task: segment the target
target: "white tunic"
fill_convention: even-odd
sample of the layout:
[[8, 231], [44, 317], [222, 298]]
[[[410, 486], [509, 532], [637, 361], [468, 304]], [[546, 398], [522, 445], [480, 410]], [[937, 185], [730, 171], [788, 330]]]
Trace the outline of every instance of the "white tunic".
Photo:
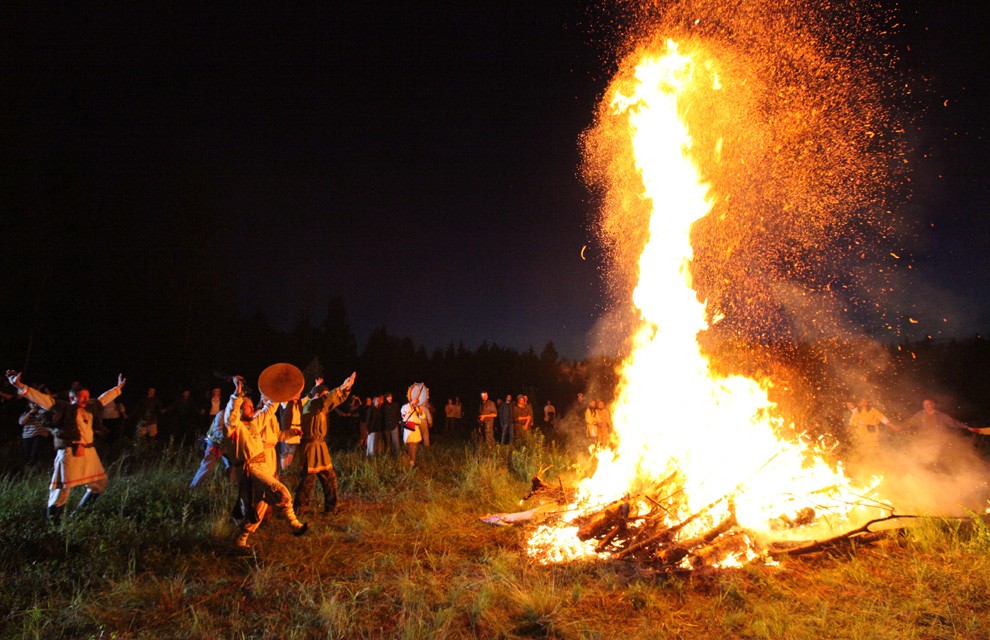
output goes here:
[[408, 403], [401, 406], [400, 413], [402, 422], [416, 427], [413, 430], [403, 427], [403, 441], [406, 443], [418, 443], [422, 441], [422, 434], [420, 429], [420, 425], [426, 424], [427, 420], [422, 407], [413, 407]]
[[[93, 444], [92, 414], [86, 409], [76, 410], [76, 423], [81, 437], [68, 448], [58, 450], [56, 454], [52, 479], [50, 488], [54, 490], [71, 488], [108, 478]], [[24, 397], [47, 410], [52, 408], [57, 401], [51, 396], [28, 387], [21, 393]], [[102, 407], [116, 399], [120, 394], [119, 388], [115, 387], [100, 396], [96, 402]]]

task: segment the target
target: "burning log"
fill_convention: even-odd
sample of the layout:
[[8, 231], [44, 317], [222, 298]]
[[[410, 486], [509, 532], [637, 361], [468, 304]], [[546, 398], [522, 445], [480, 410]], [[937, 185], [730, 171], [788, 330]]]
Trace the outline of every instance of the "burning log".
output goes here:
[[784, 514], [780, 515], [777, 520], [771, 523], [771, 528], [776, 530], [785, 529], [790, 529], [809, 525], [813, 522], [817, 515], [814, 509], [810, 507], [804, 507], [797, 512], [792, 518]]
[[708, 530], [701, 536], [674, 544], [660, 551], [657, 555], [661, 563], [668, 565], [676, 565], [696, 549], [708, 545], [718, 538], [732, 529], [737, 523], [734, 508], [730, 507], [730, 512], [727, 518], [713, 528]]
[[[583, 541], [593, 538], [597, 538], [623, 524], [628, 520], [630, 511], [630, 504], [628, 499], [623, 499], [612, 503], [593, 515], [589, 520], [579, 527], [577, 537]], [[618, 531], [610, 536], [614, 538]]]
[[599, 553], [603, 552], [612, 542], [619, 533], [625, 530], [625, 522], [620, 522], [602, 539], [596, 547], [596, 552]]
[[[617, 559], [622, 559], [653, 544], [664, 544], [674, 538], [678, 532], [690, 524], [725, 500], [731, 499], [732, 494], [727, 494], [707, 505], [684, 520], [670, 527], [661, 530], [653, 535], [634, 544], [617, 554]], [[730, 512], [734, 514], [734, 509], [730, 507]]]
[[715, 566], [723, 562], [731, 556], [744, 556], [751, 546], [750, 538], [745, 531], [736, 529], [720, 537], [712, 543], [696, 549], [691, 553], [691, 565], [696, 568]]

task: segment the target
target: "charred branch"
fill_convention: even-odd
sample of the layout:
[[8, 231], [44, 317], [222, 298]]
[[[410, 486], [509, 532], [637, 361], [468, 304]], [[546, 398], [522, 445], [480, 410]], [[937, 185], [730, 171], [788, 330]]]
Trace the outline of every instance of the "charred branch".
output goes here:
[[592, 516], [589, 520], [579, 527], [577, 534], [578, 538], [583, 541], [599, 537], [609, 532], [617, 526], [625, 523], [629, 516], [630, 506], [628, 499], [624, 499], [612, 503]]
[[[880, 532], [874, 532], [869, 528], [874, 525], [883, 522], [901, 519], [911, 519], [921, 517], [913, 515], [896, 515], [892, 514], [884, 517], [871, 520], [857, 528], [836, 536], [822, 540], [789, 547], [784, 543], [771, 543], [769, 556], [775, 558], [813, 553], [829, 550], [855, 542], [871, 542], [889, 535], [890, 529]], [[892, 530], [901, 530], [905, 527], [897, 527]]]

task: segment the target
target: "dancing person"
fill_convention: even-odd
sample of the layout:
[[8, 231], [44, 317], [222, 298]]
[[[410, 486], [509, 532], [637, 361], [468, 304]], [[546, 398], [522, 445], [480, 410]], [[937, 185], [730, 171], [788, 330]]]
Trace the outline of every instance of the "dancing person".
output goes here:
[[593, 442], [597, 442], [598, 434], [598, 409], [595, 400], [590, 400], [587, 405], [587, 407], [584, 411], [584, 419], [586, 430], [586, 437], [590, 439]]
[[608, 446], [612, 440], [613, 426], [610, 410], [606, 406], [603, 400], [598, 400], [596, 405], [597, 409], [596, 418], [597, 438], [599, 446], [604, 447]]
[[242, 377], [234, 376], [236, 388], [230, 412], [226, 422], [226, 436], [232, 442], [238, 473], [238, 504], [235, 510], [235, 518], [240, 526], [235, 545], [243, 549], [249, 548], [248, 537], [259, 527], [270, 505], [279, 510], [288, 521], [294, 535], [302, 535], [308, 530], [308, 525], [300, 521], [294, 511], [292, 498], [288, 489], [276, 477], [272, 469], [273, 463], [267, 454], [262, 432], [273, 403], [267, 403], [257, 414], [252, 399], [245, 396]]
[[330, 412], [346, 400], [356, 377], [356, 372], [350, 375], [338, 388], [331, 390], [324, 384], [322, 378], [317, 378], [315, 388], [309, 393], [310, 399], [303, 408], [302, 431], [301, 441], [305, 463], [305, 471], [296, 489], [294, 503], [296, 510], [302, 514], [306, 511], [311, 493], [316, 480], [320, 481], [324, 496], [324, 513], [331, 513], [337, 506], [337, 480], [328, 446], [326, 441]]
[[848, 423], [851, 450], [851, 460], [854, 465], [865, 465], [870, 466], [878, 462], [880, 457], [881, 431], [882, 427], [899, 430], [888, 418], [875, 407], [873, 407], [869, 398], [863, 397], [860, 401], [858, 406], [853, 408]]
[[234, 456], [230, 441], [227, 437], [227, 420], [233, 408], [234, 396], [232, 394], [225, 408], [223, 407], [216, 413], [203, 441], [204, 454], [201, 463], [190, 484], [190, 489], [198, 486], [210, 471], [218, 463], [222, 463], [226, 471], [230, 472], [234, 465], [233, 460]]
[[94, 445], [94, 424], [98, 424], [102, 416], [103, 407], [117, 398], [127, 380], [119, 374], [117, 385], [100, 395], [98, 399], [91, 400], [89, 389], [83, 386], [73, 387], [69, 392], [69, 400], [66, 402], [32, 388], [21, 382], [21, 372], [9, 370], [5, 373], [11, 385], [17, 388], [19, 395], [48, 411], [49, 428], [54, 436], [56, 451], [53, 474], [49, 489], [47, 512], [50, 522], [56, 524], [60, 519], [73, 487], [85, 485], [87, 490], [73, 512], [77, 512], [92, 505], [107, 487], [108, 477]]
[[934, 400], [926, 398], [922, 402], [922, 409], [913, 415], [901, 425], [915, 437], [915, 443], [912, 450], [922, 463], [932, 470], [942, 472], [951, 471], [956, 457], [955, 453], [961, 449], [961, 435], [966, 431], [979, 433], [979, 431], [939, 410]]
[[419, 406], [422, 410], [423, 420], [420, 428], [422, 439], [422, 443], [424, 447], [430, 447], [430, 433], [433, 427], [434, 408], [428, 400]]

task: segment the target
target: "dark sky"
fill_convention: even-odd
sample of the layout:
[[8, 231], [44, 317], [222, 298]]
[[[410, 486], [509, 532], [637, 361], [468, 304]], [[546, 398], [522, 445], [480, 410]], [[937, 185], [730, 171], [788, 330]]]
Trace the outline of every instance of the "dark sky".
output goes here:
[[[462, 340], [470, 349], [485, 341], [521, 348], [553, 340], [564, 355], [583, 357], [591, 346], [589, 334], [606, 305], [597, 245], [589, 230], [595, 204], [579, 178], [579, 134], [592, 123], [593, 108], [612, 70], [610, 19], [599, 2], [478, 2], [313, 3], [252, 8], [165, 8], [8, 4], [0, 10], [2, 72], [3, 218], [36, 224], [38, 243], [85, 224], [122, 241], [110, 252], [104, 242], [75, 262], [79, 275], [129, 268], [147, 256], [178, 251], [175, 235], [191, 223], [209, 227], [198, 242], [233, 272], [243, 311], [262, 310], [278, 325], [289, 329], [304, 315], [319, 323], [328, 299], [341, 297], [360, 344], [376, 325], [434, 348]], [[908, 72], [927, 78], [912, 136], [919, 159], [911, 212], [917, 275], [906, 281], [905, 306], [918, 291], [953, 308], [953, 331], [990, 330], [988, 185], [987, 132], [988, 95], [987, 14], [981, 3], [950, 1], [904, 5], [903, 58]], [[23, 242], [23, 228], [8, 223], [5, 236]], [[7, 299], [3, 313], [16, 313], [20, 301]], [[579, 257], [586, 243], [590, 260]], [[147, 288], [159, 286], [150, 273]]]
[[990, 27], [990, 4], [971, 1], [951, 0], [944, 2], [917, 2], [917, 7], [904, 8], [905, 24], [901, 45], [902, 65], [916, 77], [926, 79], [915, 93], [916, 121], [908, 136], [914, 151], [914, 167], [910, 177], [915, 195], [904, 211], [915, 224], [906, 234], [917, 273], [906, 280], [901, 294], [904, 310], [913, 310], [921, 322], [916, 332], [941, 338], [990, 332], [990, 165], [990, 49], [987, 45], [987, 34]]

